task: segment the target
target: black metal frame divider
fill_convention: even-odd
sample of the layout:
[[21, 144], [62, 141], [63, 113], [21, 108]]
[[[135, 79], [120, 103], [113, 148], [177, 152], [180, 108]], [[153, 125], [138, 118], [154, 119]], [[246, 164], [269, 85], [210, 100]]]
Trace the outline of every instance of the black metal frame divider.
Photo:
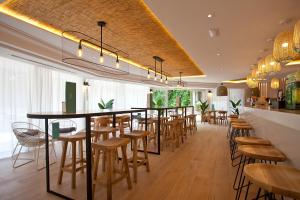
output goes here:
[[[113, 117], [113, 126], [116, 127], [116, 115], [119, 114], [131, 113], [129, 114], [140, 112], [145, 112], [145, 116], [147, 116], [147, 109], [142, 108], [138, 109], [116, 110], [102, 110], [98, 112], [94, 112], [62, 113], [56, 113], [48, 112], [50, 113], [45, 112], [37, 113], [28, 113], [26, 117], [33, 119], [45, 119], [45, 140], [46, 152], [45, 150], [46, 156], [46, 191], [52, 194], [65, 199], [72, 199], [72, 198], [51, 190], [50, 185], [50, 176], [49, 153], [49, 141], [48, 124], [48, 120], [51, 119], [75, 118], [85, 118], [86, 134], [86, 176], [87, 174], [86, 181], [87, 181], [86, 186], [86, 196], [88, 200], [92, 200], [92, 169], [91, 146], [91, 117], [95, 116], [112, 115]], [[144, 129], [147, 130], [147, 117], [145, 120], [146, 124]]]
[[[149, 151], [147, 152], [154, 154], [160, 155], [160, 124], [161, 111], [165, 111], [165, 115], [167, 118], [168, 114], [167, 110], [176, 110], [176, 113], [178, 113], [178, 109], [182, 109], [182, 115], [183, 113], [185, 118], [187, 114], [187, 108], [192, 108], [192, 114], [194, 114], [194, 106], [181, 106], [179, 107], [172, 107], [154, 108], [147, 107], [145, 108], [130, 108], [133, 109], [141, 109], [146, 110], [145, 115], [145, 121], [146, 125], [145, 126], [147, 131], [147, 124], [148, 114], [148, 110], [156, 110], [158, 112], [157, 121], [157, 129], [157, 138], [158, 150], [157, 152]], [[186, 119], [185, 121], [185, 126], [186, 124]], [[132, 120], [132, 116], [131, 115], [131, 120]], [[131, 127], [131, 132], [132, 130], [132, 126]], [[131, 122], [132, 125], [132, 121]]]

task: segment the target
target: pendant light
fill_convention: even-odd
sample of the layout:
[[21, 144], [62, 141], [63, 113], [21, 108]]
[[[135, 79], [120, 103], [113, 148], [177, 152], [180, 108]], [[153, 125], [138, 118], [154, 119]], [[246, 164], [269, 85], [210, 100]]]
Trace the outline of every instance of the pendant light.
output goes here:
[[300, 54], [300, 20], [295, 24], [294, 31], [293, 39], [294, 45], [294, 50], [298, 53]]
[[160, 71], [161, 75], [160, 82], [163, 83], [163, 78], [162, 69], [162, 65], [163, 61], [164, 60], [160, 59], [160, 65], [161, 63], [160, 68], [161, 66]]
[[156, 66], [156, 56], [153, 57], [155, 61], [155, 72], [154, 81], [158, 80], [157, 79]]
[[168, 84], [168, 79], [166, 75], [165, 84]]
[[228, 92], [227, 87], [224, 86], [222, 82], [221, 84], [218, 88], [217, 86], [217, 96], [228, 96]]
[[269, 73], [276, 72], [274, 73], [281, 71], [281, 67], [280, 63], [275, 60], [272, 54], [269, 55], [265, 57], [266, 71]]
[[177, 87], [180, 88], [184, 87], [184, 83], [181, 79], [182, 72], [179, 72], [180, 77], [178, 78], [180, 78], [178, 82], [177, 83]]
[[274, 89], [278, 89], [280, 85], [280, 82], [278, 78], [274, 77], [273, 77], [271, 81], [271, 88]]
[[104, 62], [103, 47], [103, 39], [102, 41], [103, 37], [103, 28], [106, 24], [107, 23], [103, 21], [99, 21], [98, 24], [98, 26], [100, 26], [101, 31], [100, 35], [101, 33], [100, 38], [100, 54], [99, 61], [102, 65]]
[[258, 69], [259, 73], [264, 74], [268, 73], [267, 70], [265, 60], [264, 58], [263, 58], [259, 60], [258, 63]]
[[289, 62], [295, 60], [300, 59], [300, 53], [298, 53], [294, 50], [293, 31], [286, 31], [277, 35], [274, 42], [273, 53], [274, 59], [278, 62]]

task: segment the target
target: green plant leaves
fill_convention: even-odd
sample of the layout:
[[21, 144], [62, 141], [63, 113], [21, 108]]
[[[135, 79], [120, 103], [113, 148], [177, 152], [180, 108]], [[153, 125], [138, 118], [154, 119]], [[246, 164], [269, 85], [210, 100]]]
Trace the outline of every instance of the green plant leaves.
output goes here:
[[98, 107], [101, 109], [112, 109], [113, 107], [114, 99], [109, 100], [107, 103], [104, 102], [102, 98], [101, 99], [99, 103], [98, 102]]
[[236, 115], [239, 115], [239, 111], [238, 106], [242, 105], [241, 104], [241, 99], [240, 99], [236, 102], [235, 102], [231, 100], [229, 100], [233, 109], [232, 108], [232, 113]]
[[168, 106], [171, 107], [175, 107], [176, 105], [176, 98], [177, 96], [181, 97], [181, 106], [189, 106], [191, 102], [191, 91], [187, 90], [169, 90], [168, 93]]

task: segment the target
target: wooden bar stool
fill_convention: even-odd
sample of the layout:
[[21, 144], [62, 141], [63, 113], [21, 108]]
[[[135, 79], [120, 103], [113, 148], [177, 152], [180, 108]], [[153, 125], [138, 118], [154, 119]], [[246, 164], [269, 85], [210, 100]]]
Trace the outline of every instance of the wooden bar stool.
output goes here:
[[292, 167], [286, 166], [280, 166], [258, 163], [253, 164], [245, 165], [244, 173], [246, 177], [250, 180], [250, 182], [258, 186], [259, 188], [256, 198], [257, 200], [260, 196], [261, 188], [268, 192], [267, 196], [268, 195], [270, 200], [275, 199], [275, 194], [295, 199], [300, 199], [300, 170]]
[[[81, 132], [83, 133], [78, 133], [74, 135], [60, 135], [59, 140], [63, 142], [63, 147], [60, 166], [59, 168], [58, 183], [59, 184], [63, 183], [62, 182], [63, 174], [64, 172], [68, 172], [72, 174], [71, 178], [72, 182], [71, 187], [74, 188], [76, 187], [76, 173], [79, 171], [84, 172], [84, 168], [86, 167], [86, 161], [83, 156], [83, 142], [86, 138], [85, 133]], [[68, 144], [71, 143], [72, 149], [72, 160], [70, 164], [66, 164], [65, 165], [67, 152]], [[79, 142], [79, 146], [80, 158], [78, 161], [76, 158], [76, 143]], [[77, 164], [81, 164], [78, 168]]]
[[[137, 168], [140, 166], [145, 165], [148, 173], [150, 171], [149, 164], [149, 162], [147, 150], [147, 136], [150, 135], [150, 132], [146, 131], [142, 131], [136, 130], [129, 133], [127, 133], [121, 134], [121, 137], [129, 138], [132, 142], [133, 148], [133, 153], [132, 158], [129, 158], [128, 161], [130, 162], [128, 166], [133, 168], [134, 176], [134, 182], [137, 183]], [[142, 157], [138, 156], [138, 140], [141, 139], [143, 143], [143, 147], [144, 157]]]
[[177, 123], [174, 119], [173, 121], [168, 121], [166, 124], [165, 135], [164, 139], [164, 143], [166, 146], [166, 147], [170, 144], [172, 144], [172, 150], [173, 152], [176, 146], [177, 140], [176, 131]]
[[[122, 179], [126, 178], [128, 187], [128, 190], [132, 188], [129, 169], [128, 164], [126, 152], [127, 146], [127, 144], [131, 141], [127, 138], [112, 138], [107, 140], [98, 142], [96, 143], [92, 143], [92, 147], [95, 152], [94, 162], [93, 169], [93, 199], [97, 183], [101, 183], [102, 178], [98, 178], [98, 168], [100, 157], [100, 151], [104, 151], [106, 155], [103, 159], [107, 159], [106, 181], [107, 191], [107, 199], [110, 200], [112, 199], [112, 185], [117, 182], [122, 180]], [[115, 153], [119, 147], [122, 151], [122, 157], [123, 165], [121, 173], [120, 171], [120, 176], [114, 180], [112, 180], [113, 176], [114, 168], [114, 163]]]
[[271, 142], [268, 140], [252, 136], [247, 136], [249, 137], [235, 137], [235, 144], [231, 150], [231, 154], [232, 166], [236, 166], [233, 163], [233, 161], [241, 156], [242, 155], [235, 156], [235, 155], [237, 152], [237, 146], [240, 145], [260, 145], [271, 146]]
[[[236, 195], [236, 200], [240, 198], [241, 193], [243, 187], [247, 187], [247, 190], [245, 196], [245, 200], [247, 197], [250, 185], [250, 184], [249, 180], [247, 185], [244, 185], [245, 177], [243, 174], [245, 164], [246, 164], [247, 161], [247, 164], [256, 162], [256, 160], [260, 160], [261, 162], [265, 162], [269, 161], [270, 165], [273, 161], [276, 165], [278, 161], [279, 162], [283, 162], [287, 159], [285, 155], [279, 150], [276, 148], [272, 146], [252, 145], [242, 145], [238, 147], [238, 150], [241, 154], [242, 155], [233, 186], [237, 190]], [[236, 187], [235, 187], [239, 170], [241, 170], [240, 176], [237, 189]]]

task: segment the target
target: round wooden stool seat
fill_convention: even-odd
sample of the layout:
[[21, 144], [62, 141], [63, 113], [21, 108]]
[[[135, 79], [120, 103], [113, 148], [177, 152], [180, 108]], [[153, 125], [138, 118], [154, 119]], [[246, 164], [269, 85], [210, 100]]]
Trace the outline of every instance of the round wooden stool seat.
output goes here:
[[254, 128], [250, 125], [245, 123], [246, 124], [232, 124], [232, 128], [237, 129], [239, 129], [250, 130]]
[[286, 166], [273, 165], [267, 164], [258, 163], [246, 165], [244, 171], [245, 175], [251, 182], [260, 187], [270, 192], [281, 195], [289, 197], [295, 199], [300, 199], [300, 170], [292, 167]]
[[122, 137], [133, 138], [138, 138], [136, 139], [144, 137], [150, 134], [152, 134], [148, 131], [134, 130], [132, 132], [123, 134]]
[[128, 144], [131, 141], [127, 138], [110, 138], [110, 139], [102, 141], [96, 143], [92, 143], [92, 147], [94, 148], [107, 149], [111, 150], [112, 149], [117, 149], [115, 148], [120, 147]]
[[239, 152], [245, 156], [261, 160], [266, 160], [270, 161], [281, 162], [286, 160], [286, 156], [280, 151], [276, 148], [272, 146], [268, 146], [252, 145], [242, 145], [238, 147], [238, 152]]
[[254, 137], [236, 137], [235, 140], [239, 145], [271, 145], [270, 141], [265, 139]]
[[72, 135], [61, 134], [58, 139], [64, 141], [72, 142], [73, 141], [77, 141], [84, 140], [86, 137], [86, 133], [84, 132], [80, 132]]

